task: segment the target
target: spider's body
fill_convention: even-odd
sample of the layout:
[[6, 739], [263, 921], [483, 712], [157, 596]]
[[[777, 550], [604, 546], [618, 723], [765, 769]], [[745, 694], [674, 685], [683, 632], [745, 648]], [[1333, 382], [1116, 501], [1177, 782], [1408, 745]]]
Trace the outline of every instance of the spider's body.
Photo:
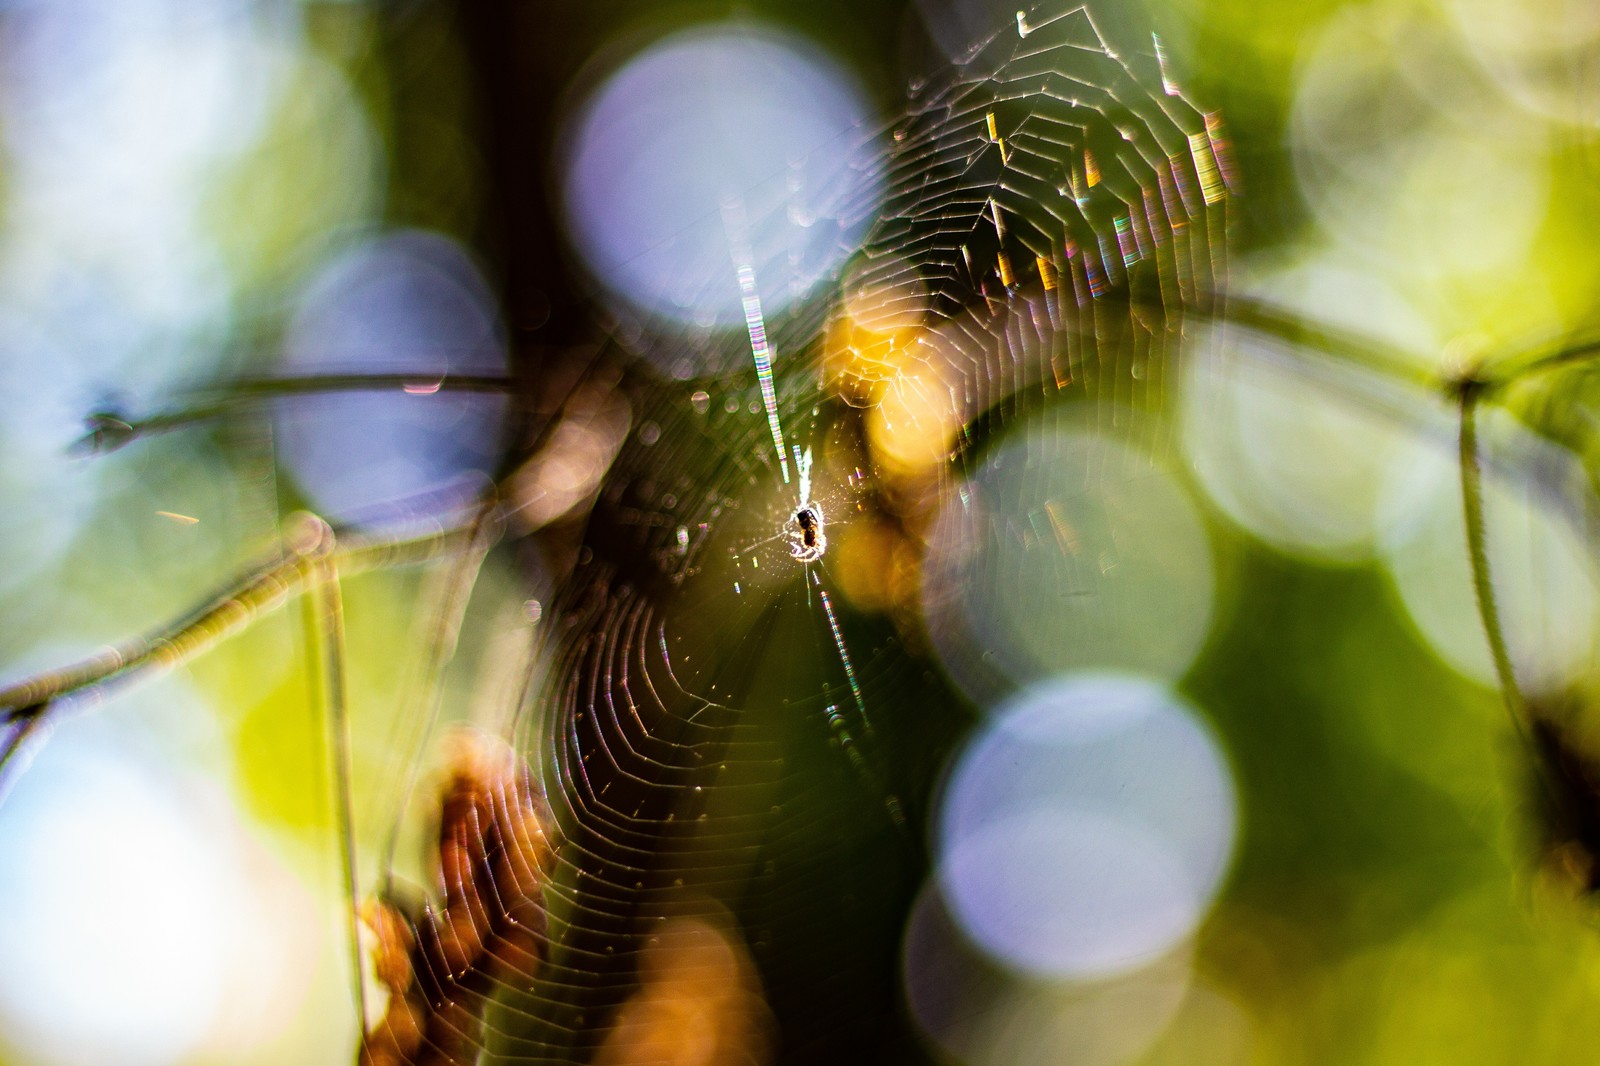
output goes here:
[[795, 559], [805, 562], [817, 561], [826, 550], [826, 539], [823, 527], [823, 514], [817, 503], [811, 502], [800, 508], [795, 515], [794, 521], [797, 529], [790, 534], [791, 544], [791, 553]]

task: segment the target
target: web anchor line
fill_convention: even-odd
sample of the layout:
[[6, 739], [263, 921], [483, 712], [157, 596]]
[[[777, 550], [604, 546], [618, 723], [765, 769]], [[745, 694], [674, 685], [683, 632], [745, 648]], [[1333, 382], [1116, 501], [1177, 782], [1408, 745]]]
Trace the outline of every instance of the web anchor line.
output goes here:
[[742, 198], [732, 194], [723, 200], [723, 216], [737, 277], [750, 346], [770, 430], [784, 483], [790, 483], [787, 451], [778, 411], [772, 371], [773, 354], [767, 336], [766, 326], [753, 264], [753, 251], [749, 242], [746, 215]]
[[[904, 830], [905, 814], [900, 798], [873, 773], [861, 749], [844, 725], [836, 705], [829, 698], [826, 712], [831, 729], [837, 734], [847, 759], [859, 777], [876, 791], [881, 791], [885, 809], [896, 828]], [[826, 590], [819, 582], [817, 590], [862, 728], [862, 741], [870, 743], [874, 736], [863, 693], [847, 648], [838, 619]]]

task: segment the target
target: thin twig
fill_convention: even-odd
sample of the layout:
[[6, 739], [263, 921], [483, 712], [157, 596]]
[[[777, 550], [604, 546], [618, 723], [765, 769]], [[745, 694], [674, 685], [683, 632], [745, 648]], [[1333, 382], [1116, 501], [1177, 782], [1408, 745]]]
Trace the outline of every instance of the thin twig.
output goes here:
[[[291, 532], [280, 555], [245, 572], [201, 608], [147, 634], [110, 647], [99, 654], [63, 667], [34, 675], [0, 689], [0, 725], [10, 724], [30, 713], [30, 709], [66, 698], [87, 696], [142, 670], [182, 665], [249, 625], [260, 615], [278, 607], [303, 590], [306, 577], [305, 549]], [[456, 548], [456, 542], [465, 539], [466, 531], [456, 526], [412, 537], [375, 539], [352, 538], [334, 549], [332, 556], [342, 574], [348, 575], [394, 565], [423, 561]]]
[[344, 614], [339, 572], [332, 558], [334, 535], [325, 525], [320, 550], [308, 551], [312, 594], [306, 598], [307, 629], [315, 654], [315, 670], [324, 680], [317, 693], [323, 714], [333, 766], [336, 815], [339, 826], [339, 846], [347, 899], [346, 917], [353, 972], [353, 988], [358, 1019], [363, 1026], [367, 1019], [365, 979], [361, 962], [359, 919], [356, 907], [361, 898], [354, 841], [355, 826], [350, 734], [345, 669]]
[[1480, 458], [1478, 453], [1477, 408], [1481, 390], [1473, 384], [1466, 384], [1460, 389], [1459, 467], [1462, 493], [1464, 521], [1474, 588], [1478, 609], [1503, 697], [1519, 730], [1527, 732], [1524, 704], [1505, 637], [1489, 565]]

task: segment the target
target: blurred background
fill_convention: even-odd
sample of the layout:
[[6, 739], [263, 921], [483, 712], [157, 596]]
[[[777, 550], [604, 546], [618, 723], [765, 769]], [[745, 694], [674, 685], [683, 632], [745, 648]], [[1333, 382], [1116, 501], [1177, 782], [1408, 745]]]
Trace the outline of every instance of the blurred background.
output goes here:
[[[509, 984], [484, 1052], [493, 1061], [632, 1060], [610, 1011], [641, 996], [637, 916], [609, 913], [580, 882], [662, 884], [660, 913], [692, 913], [692, 1024], [719, 1036], [701, 1061], [1052, 1063], [1576, 1062], [1600, 1040], [1600, 953], [1584, 853], [1547, 825], [1535, 751], [1506, 708], [1477, 609], [1448, 381], [1478, 372], [1501, 383], [1483, 413], [1489, 563], [1520, 694], [1585, 751], [1600, 612], [1593, 520], [1592, 382], [1577, 356], [1547, 375], [1522, 365], [1594, 334], [1600, 204], [1600, 12], [1578, 3], [1151, 1], [1017, 10], [986, 0], [486, 3], [8, 0], [0, 14], [0, 672], [8, 683], [180, 618], [278, 546], [296, 509], [370, 535], [413, 535], [461, 521], [492, 478], [507, 484], [512, 535], [474, 569], [433, 561], [347, 580], [357, 871], [427, 884], [442, 719], [476, 722], [524, 752], [573, 838], [553, 927], [625, 945], [626, 962], [560, 957], [565, 992]], [[7, 770], [0, 806], [0, 1063], [349, 1062], [358, 1040], [331, 758], [302, 612], [291, 606], [178, 670], [60, 706]], [[587, 789], [589, 766], [629, 768], [626, 719], [644, 723], [636, 827]], [[471, 585], [457, 658], [442, 679], [425, 666], [455, 590]], [[284, 380], [379, 373], [405, 376], [400, 388], [300, 395]], [[678, 837], [661, 828], [687, 809], [716, 828]], [[454, 389], [469, 376], [506, 379], [507, 392]], [[794, 514], [811, 508], [824, 543], [808, 544]], [[84, 447], [89, 417], [118, 444]]]

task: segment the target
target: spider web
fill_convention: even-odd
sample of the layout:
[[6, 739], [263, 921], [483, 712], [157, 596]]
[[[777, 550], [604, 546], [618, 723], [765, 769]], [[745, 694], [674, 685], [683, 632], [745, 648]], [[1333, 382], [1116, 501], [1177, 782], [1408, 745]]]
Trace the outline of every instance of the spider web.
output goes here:
[[[912, 84], [907, 116], [862, 149], [886, 191], [866, 240], [844, 271], [841, 298], [813, 300], [744, 332], [716, 334], [646, 320], [626, 325], [635, 351], [697, 348], [717, 374], [684, 383], [633, 385], [634, 429], [604, 484], [574, 570], [546, 619], [548, 692], [528, 709], [516, 745], [539, 760], [563, 843], [549, 890], [551, 958], [533, 983], [502, 981], [485, 1041], [496, 1061], [574, 1061], [601, 1049], [619, 1009], [641, 992], [643, 948], [673, 914], [707, 905], [731, 916], [754, 962], [786, 1056], [802, 1061], [881, 1045], [894, 1009], [894, 970], [900, 921], [926, 868], [927, 789], [973, 708], [937, 668], [917, 619], [916, 558], [934, 506], [954, 496], [990, 437], [1030, 411], [1066, 409], [1099, 423], [1135, 423], [1134, 436], [1155, 436], [1184, 313], [1206, 306], [1218, 273], [1227, 165], [1218, 130], [1165, 79], [1153, 55], [1125, 59], [1108, 46], [1087, 9], [1040, 8], [980, 41], [944, 75]], [[798, 512], [820, 512], [825, 548], [808, 554]], [[884, 451], [886, 433], [923, 441], [911, 458]], [[887, 409], [900, 424], [873, 426]]]

